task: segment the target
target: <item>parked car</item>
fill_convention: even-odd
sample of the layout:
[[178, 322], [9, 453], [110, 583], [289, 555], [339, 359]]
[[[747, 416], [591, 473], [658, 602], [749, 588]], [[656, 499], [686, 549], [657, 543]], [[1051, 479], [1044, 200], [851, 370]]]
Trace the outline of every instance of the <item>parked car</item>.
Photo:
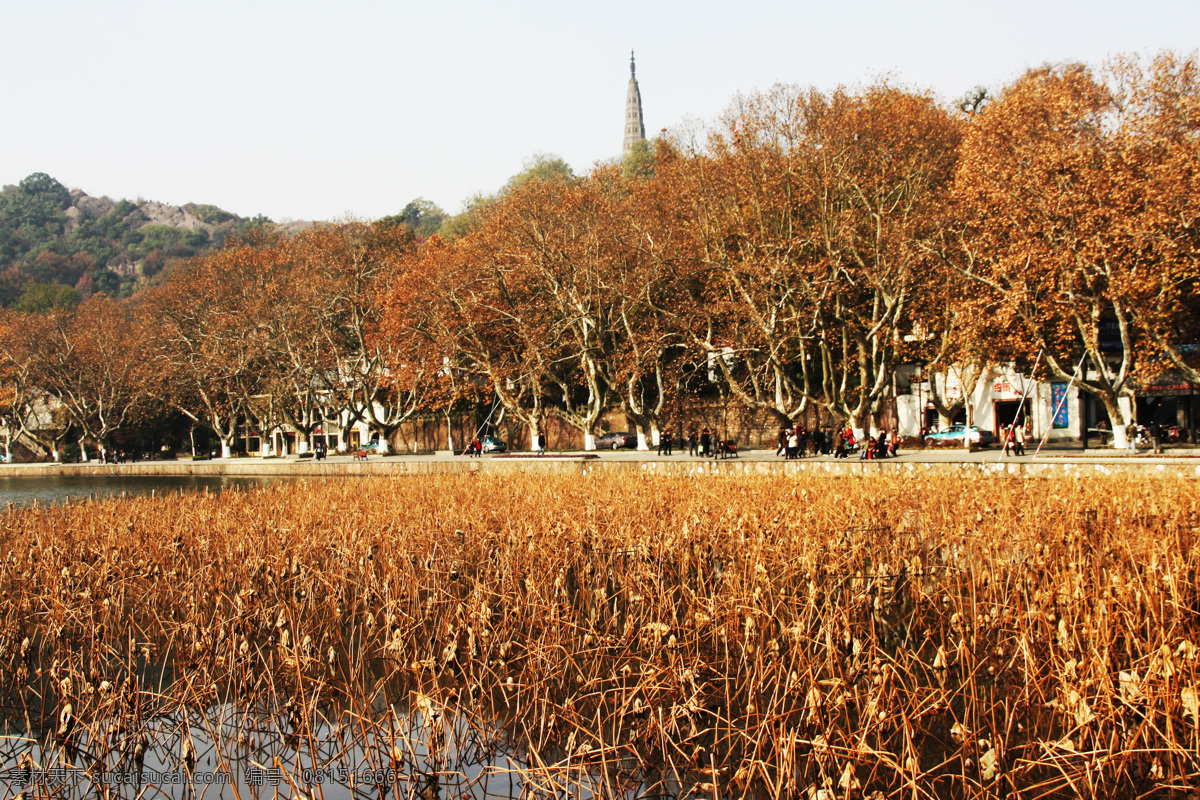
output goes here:
[[[962, 442], [966, 425], [956, 424], [939, 431], [927, 434], [925, 438], [936, 442]], [[983, 430], [975, 426], [971, 426], [970, 431], [971, 442], [985, 447], [994, 443], [995, 437], [991, 431]]]
[[637, 434], [626, 432], [608, 432], [596, 438], [596, 445], [597, 449], [611, 449], [615, 450], [623, 448], [633, 448], [637, 446]]
[[622, 432], [610, 431], [596, 438], [596, 447], [599, 449], [608, 449], [635, 448], [637, 445], [637, 434], [629, 432]]
[[507, 443], [494, 436], [486, 435], [480, 439], [483, 452], [505, 452], [507, 448]]

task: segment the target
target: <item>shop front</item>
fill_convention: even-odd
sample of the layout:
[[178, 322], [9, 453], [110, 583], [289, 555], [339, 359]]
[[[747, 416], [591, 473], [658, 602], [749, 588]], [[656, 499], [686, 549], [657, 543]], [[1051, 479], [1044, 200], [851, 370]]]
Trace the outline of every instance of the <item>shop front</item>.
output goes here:
[[1200, 386], [1185, 380], [1178, 373], [1168, 373], [1145, 385], [1138, 390], [1136, 404], [1136, 417], [1139, 424], [1148, 427], [1156, 423], [1169, 441], [1197, 443], [1197, 411], [1200, 407], [1200, 401], [1197, 396], [1200, 392]]

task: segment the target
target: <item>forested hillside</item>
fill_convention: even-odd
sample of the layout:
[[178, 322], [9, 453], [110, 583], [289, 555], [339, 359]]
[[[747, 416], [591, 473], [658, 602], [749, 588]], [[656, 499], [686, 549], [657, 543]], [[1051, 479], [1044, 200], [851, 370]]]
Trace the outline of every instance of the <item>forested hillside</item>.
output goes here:
[[153, 280], [172, 260], [204, 254], [220, 246], [226, 239], [272, 223], [267, 217], [243, 218], [212, 205], [187, 204], [181, 207], [152, 202], [93, 197], [80, 190], [71, 191], [50, 175], [38, 172], [0, 190], [0, 305], [40, 310], [53, 305], [72, 304], [100, 291], [112, 297], [124, 297]]

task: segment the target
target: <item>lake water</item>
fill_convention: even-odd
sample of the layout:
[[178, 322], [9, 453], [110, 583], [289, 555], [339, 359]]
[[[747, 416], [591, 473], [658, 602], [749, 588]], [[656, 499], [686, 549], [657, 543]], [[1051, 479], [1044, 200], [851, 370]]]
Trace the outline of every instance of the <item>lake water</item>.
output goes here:
[[[288, 718], [239, 713], [228, 706], [214, 706], [202, 714], [170, 715], [145, 722], [133, 736], [112, 735], [91, 740], [83, 731], [66, 747], [47, 731], [29, 732], [6, 730], [0, 741], [0, 784], [13, 794], [24, 789], [26, 797], [55, 797], [64, 800], [92, 800], [100, 795], [127, 800], [146, 797], [186, 800], [202, 797], [214, 800], [277, 800], [281, 798], [321, 798], [325, 800], [370, 800], [394, 798], [497, 800], [526, 796], [520, 770], [529, 766], [506, 752], [503, 743], [460, 718], [432, 722], [403, 709], [372, 709], [378, 716], [370, 721], [312, 719], [303, 734], [289, 728]], [[185, 770], [181, 758], [185, 736], [195, 756], [193, 769]], [[144, 748], [140, 759], [130, 759], [131, 750], [140, 739]]]
[[215, 476], [114, 476], [68, 476], [22, 477], [0, 476], [0, 510], [9, 504], [19, 507], [29, 506], [35, 501], [39, 504], [58, 504], [69, 500], [127, 495], [172, 494], [181, 492], [208, 491], [212, 492], [230, 489], [242, 489], [283, 480], [291, 480], [289, 476], [241, 477]]

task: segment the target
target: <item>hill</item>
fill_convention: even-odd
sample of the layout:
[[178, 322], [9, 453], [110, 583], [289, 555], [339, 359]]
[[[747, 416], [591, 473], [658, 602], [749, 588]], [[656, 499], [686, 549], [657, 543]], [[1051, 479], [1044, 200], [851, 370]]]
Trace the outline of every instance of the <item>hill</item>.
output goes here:
[[151, 201], [114, 200], [68, 189], [47, 174], [36, 173], [0, 191], [0, 305], [36, 304], [48, 294], [81, 298], [100, 291], [114, 297], [125, 297], [153, 280], [172, 260], [204, 254], [220, 246], [228, 237], [244, 234], [253, 228], [273, 225], [267, 217], [244, 218], [211, 205], [193, 204], [173, 206]]

